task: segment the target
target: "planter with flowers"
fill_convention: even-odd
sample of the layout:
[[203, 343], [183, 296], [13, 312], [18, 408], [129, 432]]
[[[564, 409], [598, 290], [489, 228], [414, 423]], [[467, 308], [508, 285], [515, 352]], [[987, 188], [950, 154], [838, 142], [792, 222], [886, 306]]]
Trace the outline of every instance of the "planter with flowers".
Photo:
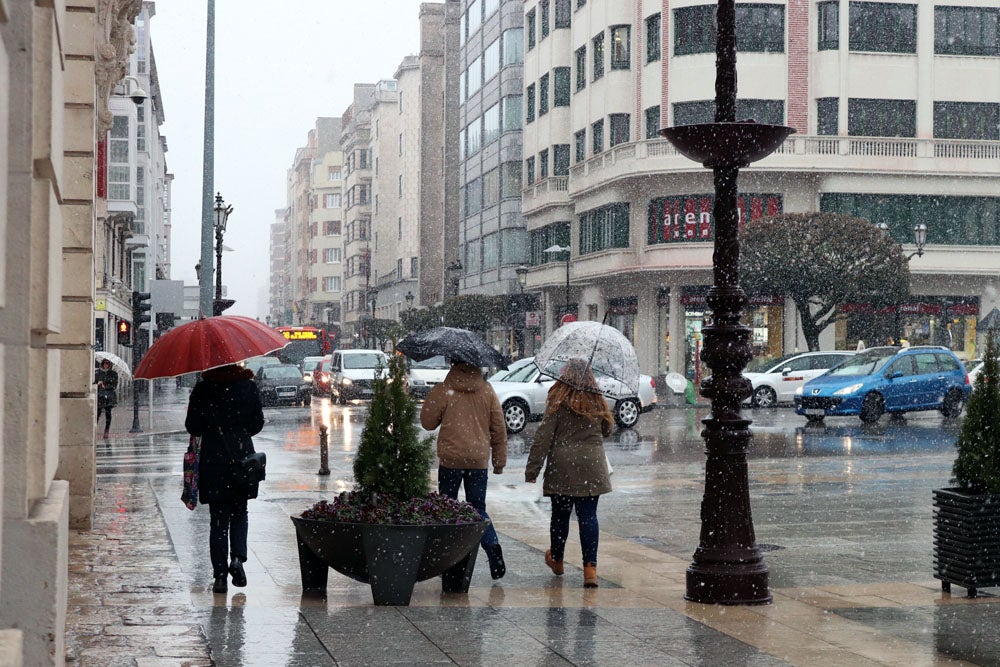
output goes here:
[[997, 342], [990, 331], [983, 367], [975, 383], [956, 445], [958, 452], [953, 469], [953, 487], [933, 490], [934, 520], [934, 577], [942, 581], [942, 590], [949, 591], [952, 583], [964, 587], [969, 597], [975, 597], [979, 588], [1000, 585], [1000, 380]]
[[321, 501], [298, 516], [291, 517], [296, 527], [303, 594], [325, 594], [329, 567], [355, 580], [370, 584], [375, 605], [408, 605], [415, 582], [441, 575], [444, 592], [467, 592], [480, 540], [488, 525], [470, 504], [430, 492], [431, 438], [421, 438], [416, 422], [416, 403], [406, 390], [406, 370], [403, 358], [395, 355], [390, 359], [387, 376], [380, 373], [373, 386], [373, 396], [354, 464], [355, 490], [342, 493], [331, 502]]

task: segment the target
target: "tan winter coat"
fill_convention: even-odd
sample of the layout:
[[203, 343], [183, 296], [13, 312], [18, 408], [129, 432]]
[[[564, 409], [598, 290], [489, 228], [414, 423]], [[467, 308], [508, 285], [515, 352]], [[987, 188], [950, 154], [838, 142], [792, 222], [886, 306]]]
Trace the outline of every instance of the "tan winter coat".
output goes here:
[[483, 378], [480, 370], [468, 364], [460, 363], [452, 366], [444, 381], [433, 388], [425, 400], [420, 414], [422, 427], [429, 431], [440, 426], [437, 443], [437, 452], [441, 467], [455, 469], [487, 469], [491, 460], [496, 473], [500, 473], [506, 464], [507, 452], [506, 428], [500, 403], [491, 385]]
[[606, 422], [599, 424], [562, 406], [555, 413], [545, 416], [535, 435], [526, 466], [525, 475], [526, 482], [535, 482], [545, 462], [543, 494], [547, 496], [556, 494], [581, 497], [602, 495], [612, 490], [602, 438], [611, 435], [612, 425]]

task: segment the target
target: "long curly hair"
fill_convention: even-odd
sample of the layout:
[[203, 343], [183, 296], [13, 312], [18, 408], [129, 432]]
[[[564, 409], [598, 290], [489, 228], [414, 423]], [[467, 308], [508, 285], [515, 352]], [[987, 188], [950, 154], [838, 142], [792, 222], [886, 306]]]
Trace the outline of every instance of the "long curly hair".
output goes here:
[[587, 361], [581, 358], [575, 358], [568, 361], [562, 369], [559, 379], [548, 391], [545, 415], [554, 414], [563, 404], [575, 413], [588, 418], [597, 423], [604, 421], [613, 424], [613, 417], [599, 388], [593, 373]]

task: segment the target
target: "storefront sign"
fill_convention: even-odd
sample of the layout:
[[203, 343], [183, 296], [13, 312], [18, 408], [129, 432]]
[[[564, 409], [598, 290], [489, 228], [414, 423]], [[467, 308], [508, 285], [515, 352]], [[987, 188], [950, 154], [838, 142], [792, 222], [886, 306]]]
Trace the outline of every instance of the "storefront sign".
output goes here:
[[[675, 242], [709, 241], [714, 239], [714, 222], [712, 213], [714, 196], [708, 194], [655, 198], [649, 203], [647, 243], [652, 244]], [[737, 199], [739, 227], [742, 228], [745, 221], [782, 214], [783, 200], [781, 194], [742, 194]]]
[[541, 323], [541, 311], [526, 311], [525, 314], [525, 327], [539, 327]]
[[[780, 295], [751, 295], [749, 298], [749, 305], [754, 307], [773, 306], [784, 306], [785, 302], [785, 297]], [[683, 293], [680, 298], [680, 303], [686, 306], [691, 305], [698, 306], [702, 306], [706, 304], [707, 292], [689, 293]]]

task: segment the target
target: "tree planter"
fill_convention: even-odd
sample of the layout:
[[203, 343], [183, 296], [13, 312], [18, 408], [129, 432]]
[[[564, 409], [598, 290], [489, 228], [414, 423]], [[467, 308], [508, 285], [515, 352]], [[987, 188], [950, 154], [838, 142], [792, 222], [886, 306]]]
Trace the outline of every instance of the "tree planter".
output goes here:
[[958, 488], [933, 489], [934, 523], [933, 533], [934, 543], [934, 577], [942, 581], [942, 591], [949, 591], [952, 583], [966, 588], [968, 597], [975, 597], [978, 588], [1000, 585], [1000, 495], [970, 493]]
[[303, 591], [303, 595], [326, 595], [328, 567], [357, 581], [370, 584], [375, 605], [408, 605], [416, 582], [442, 575], [443, 592], [466, 593], [473, 573], [479, 542], [488, 525], [486, 521], [465, 524], [401, 525], [350, 523], [308, 519], [291, 516], [296, 529]]

